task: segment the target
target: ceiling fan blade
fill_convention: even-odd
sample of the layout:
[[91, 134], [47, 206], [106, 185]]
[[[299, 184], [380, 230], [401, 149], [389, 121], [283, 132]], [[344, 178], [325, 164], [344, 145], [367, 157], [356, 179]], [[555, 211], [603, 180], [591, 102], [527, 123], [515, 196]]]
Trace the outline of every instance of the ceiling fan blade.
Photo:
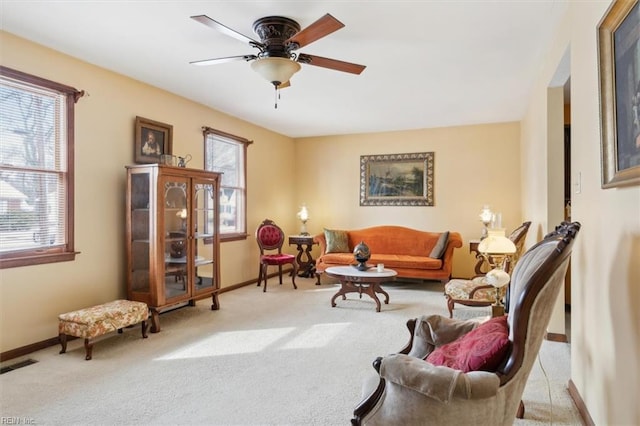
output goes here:
[[290, 81], [286, 81], [288, 82], [281, 83], [277, 88], [279, 89], [283, 89], [291, 86], [291, 85]]
[[239, 55], [235, 56], [216, 58], [203, 60], [195, 61], [190, 62], [190, 64], [200, 66], [205, 66], [224, 63], [242, 60], [247, 61], [258, 59], [256, 55]]
[[192, 19], [216, 30], [224, 34], [234, 38], [240, 41], [248, 43], [253, 46], [263, 46], [262, 43], [255, 40], [230, 28], [219, 22], [214, 20], [206, 15], [196, 15], [191, 17]]
[[366, 67], [366, 66], [323, 57], [299, 53], [297, 61], [299, 62], [307, 64], [331, 69], [354, 74], [360, 74]]
[[290, 43], [294, 43], [298, 46], [294, 50], [305, 46], [345, 26], [344, 24], [329, 14], [325, 14], [325, 15], [307, 27], [303, 29], [285, 41], [285, 45]]

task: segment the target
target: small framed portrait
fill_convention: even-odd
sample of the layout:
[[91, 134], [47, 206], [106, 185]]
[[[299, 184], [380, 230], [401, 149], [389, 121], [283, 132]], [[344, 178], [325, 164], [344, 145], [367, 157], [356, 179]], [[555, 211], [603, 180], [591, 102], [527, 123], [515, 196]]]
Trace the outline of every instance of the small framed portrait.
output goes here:
[[152, 120], [137, 116], [135, 122], [134, 163], [159, 163], [162, 155], [168, 155], [172, 154], [172, 134], [173, 126], [171, 125]]

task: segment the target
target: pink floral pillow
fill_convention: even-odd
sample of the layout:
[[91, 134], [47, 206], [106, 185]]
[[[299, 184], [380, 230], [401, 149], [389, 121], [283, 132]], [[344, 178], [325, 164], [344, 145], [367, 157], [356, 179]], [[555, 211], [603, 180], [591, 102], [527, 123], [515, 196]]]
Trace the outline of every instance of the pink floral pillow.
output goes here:
[[426, 361], [435, 365], [445, 366], [465, 372], [474, 371], [495, 371], [506, 355], [509, 347], [507, 316], [500, 316], [489, 320], [455, 341], [438, 347], [427, 356]]

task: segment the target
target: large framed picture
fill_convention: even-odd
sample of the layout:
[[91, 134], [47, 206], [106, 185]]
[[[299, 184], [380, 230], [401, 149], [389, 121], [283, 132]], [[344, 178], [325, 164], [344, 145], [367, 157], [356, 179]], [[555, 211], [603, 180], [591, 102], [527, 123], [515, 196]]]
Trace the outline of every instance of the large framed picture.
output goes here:
[[368, 155], [360, 157], [360, 206], [434, 206], [434, 152], [419, 153]]
[[600, 93], [601, 125], [602, 187], [607, 188], [636, 184], [640, 184], [640, 16], [638, 0], [614, 0], [598, 26], [598, 50]]
[[172, 137], [173, 127], [174, 126], [137, 116], [135, 122], [135, 130], [134, 159], [135, 163], [160, 163], [160, 155], [167, 155], [172, 154]]

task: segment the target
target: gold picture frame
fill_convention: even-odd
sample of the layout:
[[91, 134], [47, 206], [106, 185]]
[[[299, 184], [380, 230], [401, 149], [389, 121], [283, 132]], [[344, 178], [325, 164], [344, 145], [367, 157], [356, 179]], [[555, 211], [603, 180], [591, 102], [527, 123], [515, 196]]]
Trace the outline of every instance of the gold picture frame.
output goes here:
[[434, 152], [419, 153], [367, 155], [360, 157], [360, 206], [434, 206]]
[[159, 163], [161, 155], [168, 155], [172, 154], [172, 140], [173, 126], [171, 125], [137, 116], [135, 120], [134, 153], [134, 163]]
[[640, 16], [638, 0], [614, 0], [598, 25], [598, 49], [601, 125], [602, 188], [608, 188], [640, 184], [640, 69], [638, 56], [640, 52]]

